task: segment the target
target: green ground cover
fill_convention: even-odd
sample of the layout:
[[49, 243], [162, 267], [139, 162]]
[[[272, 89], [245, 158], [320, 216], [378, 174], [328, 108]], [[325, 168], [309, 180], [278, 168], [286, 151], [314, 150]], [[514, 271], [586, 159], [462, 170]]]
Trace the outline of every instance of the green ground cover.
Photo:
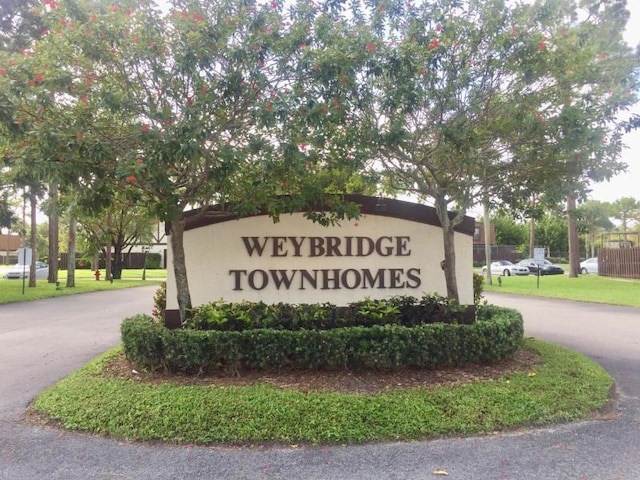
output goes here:
[[396, 390], [373, 394], [303, 392], [264, 385], [241, 387], [150, 385], [134, 380], [110, 378], [103, 372], [110, 359], [121, 354], [119, 349], [112, 350], [42, 393], [33, 403], [36, 411], [58, 421], [66, 428], [133, 439], [206, 444], [222, 442], [236, 444], [267, 442], [351, 443], [405, 439], [421, 439], [445, 435], [484, 433], [521, 425], [538, 425], [553, 422], [582, 419], [608, 402], [612, 379], [602, 368], [578, 353], [541, 341], [528, 339], [524, 346], [539, 353], [542, 361], [529, 372], [512, 374], [495, 381], [479, 381], [463, 385]]
[[[122, 279], [111, 282], [104, 281], [104, 270], [100, 271], [103, 275], [101, 281], [96, 281], [92, 270], [76, 270], [76, 286], [72, 288], [66, 288], [66, 270], [59, 271], [59, 286], [38, 278], [35, 288], [29, 288], [26, 280], [23, 295], [23, 280], [10, 280], [0, 279], [0, 304], [24, 301], [90, 292], [125, 288], [148, 285], [159, 284], [166, 279], [166, 270], [146, 270], [146, 280], [142, 282], [142, 269], [132, 269], [122, 271]], [[3, 272], [0, 268], [0, 277]]]
[[570, 278], [566, 275], [540, 276], [539, 283], [535, 275], [520, 277], [501, 277], [500, 285], [497, 278], [493, 275], [493, 285], [489, 286], [485, 280], [484, 287], [485, 291], [491, 291], [580, 301], [640, 307], [640, 280], [632, 280], [604, 277], [596, 275], [580, 275], [576, 278]]

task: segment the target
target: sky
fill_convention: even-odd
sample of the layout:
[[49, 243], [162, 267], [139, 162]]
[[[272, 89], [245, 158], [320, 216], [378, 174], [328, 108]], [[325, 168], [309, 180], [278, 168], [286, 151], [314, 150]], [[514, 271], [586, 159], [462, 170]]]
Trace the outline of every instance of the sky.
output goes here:
[[[589, 196], [591, 199], [609, 202], [612, 202], [622, 197], [633, 197], [640, 200], [640, 131], [636, 130], [625, 135], [623, 142], [628, 146], [623, 152], [621, 156], [621, 160], [628, 165], [627, 171], [614, 177], [608, 182], [604, 182], [593, 185], [592, 191]], [[640, 0], [628, 0], [627, 8], [631, 14], [625, 34], [625, 39], [627, 43], [633, 46], [640, 44]], [[640, 114], [640, 105], [636, 105], [630, 112]]]

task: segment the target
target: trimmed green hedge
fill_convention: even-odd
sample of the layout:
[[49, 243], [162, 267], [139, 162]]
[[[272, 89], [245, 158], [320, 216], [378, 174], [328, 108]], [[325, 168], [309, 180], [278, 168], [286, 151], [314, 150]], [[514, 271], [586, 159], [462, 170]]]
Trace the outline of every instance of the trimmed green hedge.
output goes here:
[[223, 369], [233, 371], [248, 369], [262, 370], [286, 368], [315, 369], [345, 368], [354, 369], [363, 368], [392, 369], [402, 367], [436, 368], [450, 366], [460, 366], [472, 362], [491, 362], [513, 355], [521, 345], [523, 338], [523, 321], [518, 311], [483, 305], [478, 311], [478, 321], [472, 324], [456, 324], [434, 323], [408, 327], [396, 325], [339, 328], [328, 330], [303, 329], [297, 330], [257, 329], [239, 331], [202, 331], [187, 329], [170, 330], [149, 316], [139, 315], [124, 320], [121, 329], [125, 354], [138, 368], [151, 369], [164, 368], [171, 372], [192, 372]]

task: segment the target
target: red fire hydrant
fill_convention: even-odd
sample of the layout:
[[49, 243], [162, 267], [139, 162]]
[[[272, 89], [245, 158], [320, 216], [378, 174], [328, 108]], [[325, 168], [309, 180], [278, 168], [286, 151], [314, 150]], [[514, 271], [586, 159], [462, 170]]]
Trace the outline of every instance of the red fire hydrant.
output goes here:
[[101, 274], [99, 269], [97, 269], [94, 274], [96, 282], [100, 280], [100, 276]]

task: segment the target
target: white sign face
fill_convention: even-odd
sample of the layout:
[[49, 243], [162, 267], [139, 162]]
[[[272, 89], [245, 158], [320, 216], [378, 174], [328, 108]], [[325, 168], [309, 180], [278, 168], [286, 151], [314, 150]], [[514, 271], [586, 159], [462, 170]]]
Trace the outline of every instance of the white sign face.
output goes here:
[[[282, 216], [277, 224], [266, 215], [229, 220], [189, 229], [184, 232], [184, 246], [191, 299], [194, 306], [222, 299], [226, 301], [262, 301], [266, 303], [330, 303], [344, 305], [367, 298], [374, 299], [400, 295], [419, 297], [425, 294], [446, 295], [446, 284], [441, 262], [444, 257], [442, 228], [427, 223], [380, 215], [365, 214], [358, 220], [342, 222], [341, 226], [324, 227], [307, 220], [301, 213]], [[472, 250], [473, 234], [455, 232], [456, 268], [460, 300], [464, 304], [473, 304]], [[177, 310], [176, 292], [170, 250], [167, 276], [167, 310]]]
[[543, 247], [537, 247], [535, 248], [534, 249], [534, 260], [538, 265], [544, 264], [545, 258], [545, 250], [547, 250]]

